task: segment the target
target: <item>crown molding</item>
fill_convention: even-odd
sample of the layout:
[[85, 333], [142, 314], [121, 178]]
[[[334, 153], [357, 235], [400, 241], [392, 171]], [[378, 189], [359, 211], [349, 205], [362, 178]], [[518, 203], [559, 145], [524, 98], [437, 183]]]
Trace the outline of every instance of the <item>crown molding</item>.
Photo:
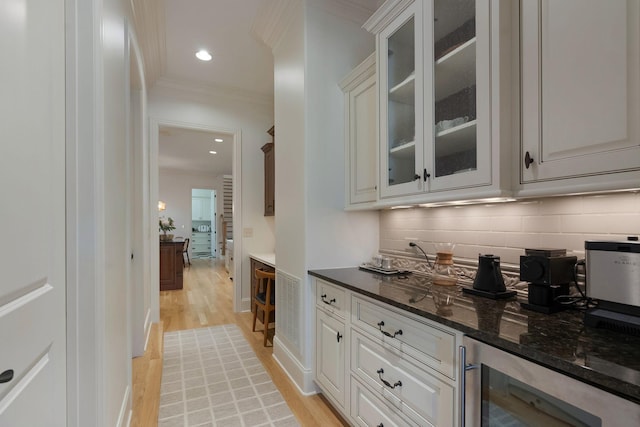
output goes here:
[[339, 86], [344, 93], [352, 90], [367, 79], [376, 74], [376, 52], [374, 52], [361, 63], [352, 70], [339, 84]]
[[219, 99], [224, 98], [225, 100], [256, 104], [263, 106], [273, 106], [273, 96], [257, 92], [239, 88], [215, 85], [195, 82], [169, 77], [159, 77], [155, 83], [155, 87], [179, 91], [184, 93], [193, 94], [207, 98], [212, 98]]
[[303, 0], [268, 0], [260, 7], [252, 24], [250, 31], [255, 38], [269, 47], [273, 50], [275, 50], [286, 31], [293, 21], [296, 15], [297, 10], [302, 4]]
[[374, 34], [377, 34], [381, 31], [407, 8], [417, 0], [387, 0], [363, 25], [364, 29]]
[[137, 39], [142, 55], [144, 66], [146, 87], [151, 87], [158, 78], [163, 75], [166, 69], [166, 27], [164, 3], [156, 0], [130, 0], [133, 19], [133, 25]]

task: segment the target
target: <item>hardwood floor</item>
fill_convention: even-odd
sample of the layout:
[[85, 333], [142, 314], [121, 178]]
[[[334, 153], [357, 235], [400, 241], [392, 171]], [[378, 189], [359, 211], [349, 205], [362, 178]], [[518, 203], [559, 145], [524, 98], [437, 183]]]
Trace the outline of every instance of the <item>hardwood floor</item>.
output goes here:
[[252, 312], [234, 314], [232, 304], [233, 284], [226, 273], [222, 260], [192, 260], [192, 266], [185, 269], [183, 290], [166, 291], [160, 292], [160, 324], [154, 324], [145, 355], [133, 360], [133, 412], [131, 426], [150, 427], [157, 425], [162, 367], [163, 332], [234, 323], [240, 327], [249, 343], [302, 426], [345, 426], [349, 425], [333, 409], [321, 395], [303, 396], [272, 357], [273, 347], [263, 347], [262, 325], [258, 322], [256, 326], [257, 332], [252, 332]]

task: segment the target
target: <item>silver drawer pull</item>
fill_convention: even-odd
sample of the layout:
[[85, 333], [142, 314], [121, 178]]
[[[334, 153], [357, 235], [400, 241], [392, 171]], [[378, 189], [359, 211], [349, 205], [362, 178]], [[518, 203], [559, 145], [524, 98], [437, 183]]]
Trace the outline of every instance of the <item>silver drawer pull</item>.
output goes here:
[[321, 297], [322, 302], [328, 305], [331, 305], [336, 302], [336, 301], [335, 297], [328, 301], [326, 299], [327, 295], [325, 294], [324, 293]]
[[380, 321], [377, 325], [378, 326], [380, 331], [386, 336], [393, 338], [394, 338], [398, 335], [402, 335], [402, 330], [400, 329], [396, 331], [392, 334], [383, 330], [382, 327], [383, 326], [385, 325], [384, 321]]
[[400, 381], [395, 382], [393, 385], [381, 377], [384, 372], [385, 371], [381, 368], [375, 372], [378, 372], [379, 378], [383, 383], [386, 386], [391, 389], [395, 389], [396, 387], [400, 387], [402, 386], [402, 382]]

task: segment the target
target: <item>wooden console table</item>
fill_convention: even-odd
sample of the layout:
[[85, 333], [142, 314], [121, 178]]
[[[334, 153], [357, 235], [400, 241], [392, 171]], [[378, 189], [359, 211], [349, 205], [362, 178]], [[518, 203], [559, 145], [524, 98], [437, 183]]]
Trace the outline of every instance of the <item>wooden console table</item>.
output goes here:
[[183, 289], [183, 251], [184, 241], [160, 241], [160, 276], [160, 291]]

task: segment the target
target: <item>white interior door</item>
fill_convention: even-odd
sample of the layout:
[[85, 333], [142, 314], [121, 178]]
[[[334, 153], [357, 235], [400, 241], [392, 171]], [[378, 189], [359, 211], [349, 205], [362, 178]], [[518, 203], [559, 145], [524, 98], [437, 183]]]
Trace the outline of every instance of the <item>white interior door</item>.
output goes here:
[[0, 70], [0, 185], [1, 213], [4, 244], [0, 250], [3, 276], [0, 283], [0, 378], [0, 426], [66, 426], [65, 254], [65, 67], [64, 0], [0, 1], [0, 51], [3, 55]]

